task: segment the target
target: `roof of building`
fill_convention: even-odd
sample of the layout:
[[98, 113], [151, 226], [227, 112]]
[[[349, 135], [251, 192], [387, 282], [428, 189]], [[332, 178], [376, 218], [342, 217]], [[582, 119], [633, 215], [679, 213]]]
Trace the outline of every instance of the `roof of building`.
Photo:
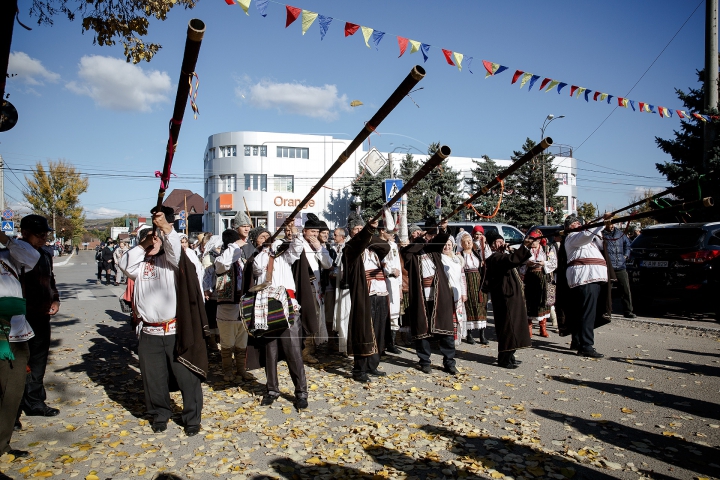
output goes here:
[[179, 214], [180, 211], [185, 209], [185, 202], [187, 198], [187, 214], [200, 213], [201, 215], [204, 211], [204, 201], [203, 197], [187, 189], [173, 189], [163, 202], [164, 206], [172, 207], [175, 214]]

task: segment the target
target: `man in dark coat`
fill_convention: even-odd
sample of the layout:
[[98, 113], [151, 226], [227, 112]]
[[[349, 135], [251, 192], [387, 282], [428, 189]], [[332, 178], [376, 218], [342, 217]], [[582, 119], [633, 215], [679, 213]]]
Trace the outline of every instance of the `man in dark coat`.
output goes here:
[[101, 252], [103, 269], [106, 275], [106, 286], [111, 284], [118, 286], [115, 275], [116, 271], [116, 266], [114, 260], [114, 254], [115, 242], [109, 236], [105, 246]]
[[[367, 272], [364, 265], [364, 255], [367, 249], [372, 249], [381, 260], [389, 251], [390, 247], [386, 242], [375, 236], [377, 222], [365, 224], [359, 216], [352, 213], [348, 219], [348, 229], [353, 237], [344, 246], [342, 259], [344, 280], [349, 286], [351, 301], [348, 330], [348, 339], [349, 353], [354, 356], [353, 379], [362, 383], [370, 382], [370, 376], [385, 376], [386, 374], [377, 368], [380, 361], [379, 353], [383, 346], [377, 336], [383, 334], [385, 326], [382, 322], [388, 314], [387, 297], [369, 295]], [[385, 302], [384, 315], [381, 303]]]
[[527, 326], [527, 312], [523, 289], [523, 284], [516, 269], [531, 257], [531, 252], [528, 247], [532, 242], [531, 238], [526, 239], [523, 245], [510, 254], [506, 252], [507, 245], [499, 233], [492, 231], [485, 236], [493, 253], [486, 259], [487, 271], [486, 283], [489, 287], [492, 302], [495, 327], [498, 343], [498, 365], [504, 368], [513, 369], [517, 368], [521, 362], [515, 359], [515, 350], [531, 346], [530, 332]]
[[438, 228], [433, 219], [425, 222], [425, 237], [416, 237], [411, 244], [402, 248], [400, 253], [408, 274], [410, 300], [402, 320], [408, 322], [415, 345], [421, 371], [428, 374], [432, 372], [430, 356], [431, 354], [430, 337], [436, 337], [443, 359], [443, 367], [446, 372], [454, 375], [458, 372], [455, 366], [454, 323], [453, 313], [455, 309], [453, 295], [442, 262], [442, 250], [451, 234], [445, 232], [438, 234]]

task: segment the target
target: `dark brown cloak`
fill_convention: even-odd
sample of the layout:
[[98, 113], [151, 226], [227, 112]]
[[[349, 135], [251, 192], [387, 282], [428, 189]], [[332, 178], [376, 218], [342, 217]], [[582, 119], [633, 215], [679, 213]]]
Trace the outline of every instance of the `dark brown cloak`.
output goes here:
[[522, 282], [516, 269], [528, 260], [531, 256], [530, 250], [522, 245], [512, 253], [496, 252], [486, 259], [488, 283], [492, 302], [494, 320], [499, 352], [509, 351], [532, 346], [528, 324], [527, 313]]
[[179, 260], [176, 290], [177, 296], [175, 356], [177, 361], [205, 380], [207, 376], [209, 367], [207, 351], [204, 337], [209, 334], [207, 317], [205, 311], [202, 291], [200, 287], [195, 265], [191, 262], [183, 249]]
[[[455, 309], [453, 297], [441, 258], [442, 250], [450, 235], [446, 234], [439, 234], [433, 238], [432, 242], [428, 243], [422, 238], [416, 240], [416, 242], [402, 248], [400, 253], [408, 273], [409, 289], [409, 303], [403, 316], [403, 326], [409, 326], [413, 338], [418, 339], [430, 337], [435, 334], [448, 335], [454, 335], [454, 327], [453, 314]], [[423, 254], [429, 254], [437, 270], [433, 282], [434, 292], [434, 298], [427, 301], [433, 301], [433, 309], [429, 319], [426, 310], [426, 301], [422, 284], [422, 271], [419, 258]]]
[[319, 331], [318, 319], [316, 305], [316, 298], [312, 291], [312, 284], [310, 278], [310, 267], [306, 256], [307, 252], [303, 252], [298, 260], [293, 263], [292, 270], [296, 288], [295, 293], [296, 299], [300, 305], [300, 314], [302, 327], [304, 332], [311, 335], [316, 335]]
[[351, 303], [349, 316], [348, 335], [348, 353], [357, 356], [368, 356], [379, 352], [371, 316], [371, 308], [365, 269], [363, 262], [362, 255], [365, 249], [372, 249], [381, 261], [389, 252], [391, 246], [385, 241], [373, 235], [375, 229], [367, 223], [361, 231], [345, 243], [342, 253], [343, 274], [345, 282], [349, 286]]

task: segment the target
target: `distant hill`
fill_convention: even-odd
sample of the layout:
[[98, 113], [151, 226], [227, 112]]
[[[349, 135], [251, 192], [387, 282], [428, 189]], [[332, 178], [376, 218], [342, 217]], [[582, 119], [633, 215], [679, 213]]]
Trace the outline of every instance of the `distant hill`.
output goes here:
[[101, 229], [108, 226], [112, 225], [113, 219], [86, 219], [84, 224], [84, 228], [89, 230], [90, 229]]

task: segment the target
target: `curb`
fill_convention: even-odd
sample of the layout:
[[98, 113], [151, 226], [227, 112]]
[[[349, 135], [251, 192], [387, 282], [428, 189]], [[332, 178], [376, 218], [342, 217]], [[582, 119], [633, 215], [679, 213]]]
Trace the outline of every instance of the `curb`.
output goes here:
[[70, 256], [68, 258], [61, 262], [53, 263], [53, 267], [61, 266], [65, 266], [74, 255], [74, 252], [71, 252]]
[[628, 319], [623, 316], [617, 315], [613, 315], [612, 320], [617, 321], [625, 322], [630, 324], [635, 323], [653, 325], [657, 326], [670, 327], [683, 330], [682, 329], [698, 331], [711, 333], [720, 336], [720, 328], [703, 327], [692, 325], [682, 325], [674, 323], [655, 320], [648, 320]]

